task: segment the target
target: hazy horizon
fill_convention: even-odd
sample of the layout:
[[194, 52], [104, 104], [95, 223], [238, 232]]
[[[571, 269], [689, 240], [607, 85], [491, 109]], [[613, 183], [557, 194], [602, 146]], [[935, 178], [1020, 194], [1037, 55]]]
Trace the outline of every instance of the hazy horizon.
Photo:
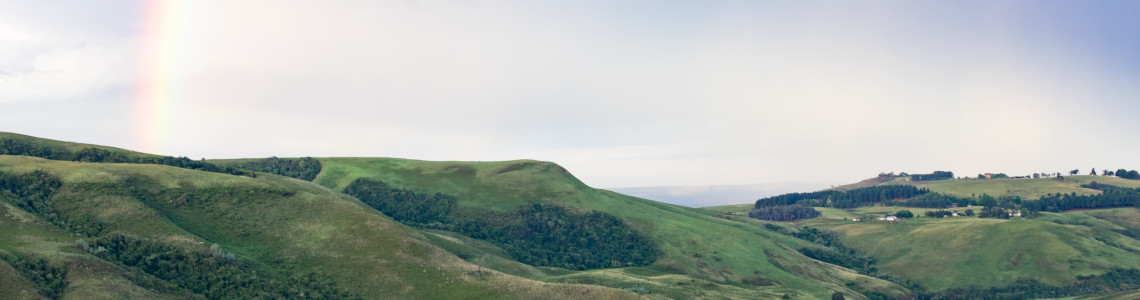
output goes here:
[[1016, 175], [1109, 168], [1140, 169], [1140, 158], [1130, 150], [1140, 148], [1132, 121], [1140, 110], [1140, 3], [1129, 1], [1061, 2], [1019, 1], [910, 2], [770, 1], [633, 2], [579, 1], [570, 3], [402, 1], [398, 2], [122, 1], [59, 4], [0, 0], [0, 127], [1, 131], [192, 158], [376, 156], [431, 160], [493, 160], [534, 159], [557, 162], [589, 185], [599, 187], [702, 186], [789, 182], [854, 182], [884, 172], [924, 173], [945, 169], [962, 178], [993, 171]]

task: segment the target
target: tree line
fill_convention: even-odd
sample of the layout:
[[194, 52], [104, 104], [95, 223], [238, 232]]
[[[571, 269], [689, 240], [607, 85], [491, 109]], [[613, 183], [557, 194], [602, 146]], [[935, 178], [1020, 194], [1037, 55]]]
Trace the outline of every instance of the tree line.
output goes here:
[[195, 170], [217, 173], [246, 176], [255, 176], [252, 172], [230, 167], [220, 166], [203, 161], [195, 161], [186, 157], [160, 156], [144, 156], [132, 155], [91, 147], [86, 148], [73, 152], [62, 146], [50, 146], [7, 138], [0, 138], [0, 155], [17, 155], [38, 157], [53, 160], [86, 162], [121, 163], [150, 164], [163, 165]]
[[457, 197], [443, 194], [426, 194], [393, 187], [380, 181], [362, 178], [352, 182], [343, 191], [401, 223], [415, 226], [452, 231], [496, 244], [518, 261], [536, 266], [553, 266], [576, 270], [647, 265], [655, 261], [661, 252], [649, 238], [636, 231], [620, 218], [600, 211], [580, 211], [556, 205], [542, 204], [526, 205], [504, 212], [478, 207], [459, 207]]
[[1140, 208], [1140, 189], [1126, 188], [1092, 182], [1087, 185], [1082, 185], [1082, 187], [1099, 190], [1103, 193], [1091, 195], [1078, 195], [1074, 193], [1066, 194], [1049, 194], [1036, 201], [1025, 201], [1019, 204], [1023, 207], [1031, 211], [1044, 211], [1057, 212], [1075, 209], [1088, 209], [1122, 207], [1135, 206]]
[[323, 168], [320, 161], [311, 157], [305, 157], [297, 159], [279, 158], [274, 156], [268, 158], [245, 161], [238, 163], [228, 164], [228, 166], [241, 169], [259, 172], [275, 174], [299, 179], [309, 181], [313, 181]]
[[911, 181], [929, 181], [938, 180], [953, 179], [954, 177], [953, 172], [947, 171], [935, 171], [930, 174], [912, 174], [910, 177]]
[[837, 191], [833, 190], [802, 193], [791, 193], [758, 199], [753, 207], [757, 208], [796, 204], [815, 207], [850, 208], [873, 205], [876, 203], [910, 198], [930, 193], [928, 189], [905, 185], [881, 185], [855, 189], [847, 191]]
[[791, 221], [799, 219], [808, 219], [820, 216], [820, 212], [811, 207], [798, 204], [791, 205], [787, 205], [769, 206], [757, 208], [748, 213], [748, 217], [771, 221]]

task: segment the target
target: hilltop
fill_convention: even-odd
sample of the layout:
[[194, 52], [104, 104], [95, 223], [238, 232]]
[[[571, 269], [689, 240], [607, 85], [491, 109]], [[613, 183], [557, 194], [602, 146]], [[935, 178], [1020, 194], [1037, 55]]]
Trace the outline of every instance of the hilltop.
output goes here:
[[[294, 298], [303, 295], [342, 298], [603, 298], [826, 298], [839, 291], [850, 299], [908, 294], [902, 286], [803, 256], [798, 249], [820, 246], [762, 226], [767, 223], [651, 201], [588, 187], [556, 163], [527, 160], [500, 162], [435, 162], [388, 158], [283, 158], [199, 161], [2, 133], [0, 140], [16, 141], [0, 158], [0, 225], [0, 271], [0, 287], [20, 295], [91, 299], [248, 297], [255, 294]], [[588, 251], [608, 237], [633, 241], [644, 251], [642, 256], [621, 256], [623, 252]], [[560, 230], [579, 239], [554, 244], [528, 239], [530, 230]], [[388, 197], [424, 200], [390, 207]], [[466, 222], [490, 220], [486, 227], [463, 227]], [[545, 251], [520, 258], [519, 248]], [[440, 208], [460, 214], [430, 214], [432, 208]], [[567, 243], [587, 248], [542, 248]], [[498, 228], [509, 231], [477, 231], [481, 228]], [[594, 261], [591, 256], [615, 260]]]
[[342, 190], [359, 178], [374, 179], [402, 189], [426, 193], [440, 193], [456, 196], [459, 207], [470, 206], [506, 211], [526, 205], [545, 204], [604, 212], [622, 219], [638, 232], [652, 238], [662, 252], [660, 257], [649, 266], [579, 272], [528, 270], [530, 277], [547, 281], [592, 282], [616, 287], [637, 285], [671, 297], [685, 298], [694, 296], [769, 297], [786, 294], [804, 294], [827, 298], [833, 289], [852, 295], [872, 291], [889, 294], [902, 292], [901, 288], [889, 282], [860, 275], [848, 270], [809, 259], [790, 249], [816, 246], [754, 225], [745, 226], [704, 210], [670, 205], [588, 187], [563, 168], [553, 163], [527, 160], [500, 162], [439, 162], [384, 158], [321, 158], [324, 169], [314, 181], [333, 190]]

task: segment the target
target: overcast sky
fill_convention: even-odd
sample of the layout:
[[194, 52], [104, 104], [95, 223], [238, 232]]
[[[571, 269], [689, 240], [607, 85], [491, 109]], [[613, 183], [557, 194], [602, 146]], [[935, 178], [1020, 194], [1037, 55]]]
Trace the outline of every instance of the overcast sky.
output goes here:
[[0, 130], [56, 139], [99, 144], [168, 155], [214, 158], [285, 156], [375, 156], [438, 160], [502, 160], [528, 158], [557, 162], [594, 187], [736, 184], [771, 182], [851, 182], [884, 172], [950, 170], [961, 176], [989, 172], [1021, 174], [1095, 168], [1140, 168], [1140, 1], [387, 1], [0, 1]]

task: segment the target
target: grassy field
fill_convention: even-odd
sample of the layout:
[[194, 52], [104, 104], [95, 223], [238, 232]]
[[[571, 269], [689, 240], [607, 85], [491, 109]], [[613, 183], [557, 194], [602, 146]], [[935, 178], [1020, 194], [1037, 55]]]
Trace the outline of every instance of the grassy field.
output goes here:
[[1123, 179], [1123, 178], [1108, 176], [1098, 176], [1084, 175], [1082, 176], [1071, 176], [1065, 177], [1066, 181], [1079, 185], [1088, 184], [1095, 181], [1101, 184], [1105, 184], [1123, 187], [1134, 188], [1140, 188], [1140, 180]]
[[885, 184], [904, 184], [929, 189], [934, 192], [961, 197], [971, 197], [986, 194], [997, 197], [1002, 196], [1017, 196], [1027, 200], [1037, 199], [1047, 194], [1056, 194], [1061, 193], [1065, 194], [1074, 193], [1084, 195], [1100, 193], [1098, 191], [1082, 188], [1076, 182], [1068, 180], [1062, 181], [1051, 178], [1042, 178], [1040, 179], [989, 179], [985, 180], [973, 179], [962, 179], [914, 182], [908, 181], [892, 181]]
[[[1069, 284], [1079, 275], [1099, 274], [1114, 267], [1140, 268], [1140, 242], [1116, 232], [1140, 229], [1140, 213], [1134, 208], [1123, 208], [1073, 211], [1058, 213], [1041, 212], [1033, 218], [1004, 220], [961, 217], [941, 219], [923, 218], [924, 213], [933, 209], [898, 207], [869, 206], [852, 209], [816, 208], [821, 213], [821, 217], [794, 223], [833, 230], [841, 234], [847, 245], [876, 258], [878, 268], [886, 273], [913, 280], [931, 290], [975, 286], [1002, 286], [1020, 278], [1034, 278], [1050, 284]], [[1140, 187], [1140, 181], [1098, 176], [1069, 176], [1063, 181], [1052, 179], [1005, 179], [983, 180], [967, 179], [920, 182], [916, 183], [900, 179], [881, 184], [908, 184], [955, 196], [968, 197], [985, 193], [997, 196], [1018, 196], [1028, 200], [1052, 193], [1094, 194], [1100, 192], [1079, 187], [1092, 182], [1127, 187]], [[904, 209], [908, 210], [921, 217], [894, 223], [880, 222], [876, 219]], [[708, 210], [744, 213], [752, 209], [752, 203], [704, 208]], [[945, 209], [963, 213], [968, 207]], [[852, 218], [862, 218], [863, 222], [851, 222]]]
[[[876, 258], [880, 270], [919, 282], [929, 290], [974, 286], [1000, 286], [1021, 278], [1033, 278], [1057, 285], [1070, 283], [1079, 275], [1099, 274], [1113, 267], [1140, 268], [1140, 242], [1111, 231], [1104, 227], [1060, 224], [1081, 224], [1090, 223], [1086, 213], [1047, 214], [1039, 219], [1016, 219], [1006, 220], [963, 217], [942, 219], [920, 218], [904, 220], [895, 224], [876, 221], [852, 222], [839, 219], [843, 217], [895, 211], [900, 208], [883, 207], [849, 211], [825, 209], [825, 217], [803, 221], [799, 223], [840, 232], [846, 244]], [[1091, 222], [1106, 227], [1113, 224]], [[911, 209], [917, 215], [919, 210]]]
[[[474, 205], [504, 210], [531, 203], [552, 203], [607, 212], [627, 221], [637, 230], [653, 238], [665, 255], [648, 267], [593, 270], [578, 272], [545, 268], [529, 268], [497, 259], [493, 259], [509, 272], [544, 281], [587, 283], [622, 288], [636, 285], [671, 298], [717, 297], [740, 298], [765, 298], [793, 294], [815, 298], [829, 297], [832, 291], [842, 291], [852, 298], [860, 298], [853, 289], [898, 293], [903, 290], [892, 283], [856, 274], [848, 270], [808, 259], [792, 249], [809, 245], [803, 241], [762, 229], [758, 224], [728, 220], [726, 216], [712, 211], [675, 206], [591, 188], [583, 184], [564, 169], [553, 163], [532, 161], [486, 162], [437, 162], [373, 158], [321, 158], [324, 169], [315, 182], [337, 191], [357, 178], [372, 178], [403, 188], [424, 192], [441, 192], [457, 196], [460, 200], [459, 205]], [[483, 256], [475, 247], [461, 247], [472, 243], [460, 237], [438, 238], [437, 243], [448, 249], [473, 253], [469, 260]], [[742, 283], [752, 276], [780, 282], [773, 286], [752, 286]]]

